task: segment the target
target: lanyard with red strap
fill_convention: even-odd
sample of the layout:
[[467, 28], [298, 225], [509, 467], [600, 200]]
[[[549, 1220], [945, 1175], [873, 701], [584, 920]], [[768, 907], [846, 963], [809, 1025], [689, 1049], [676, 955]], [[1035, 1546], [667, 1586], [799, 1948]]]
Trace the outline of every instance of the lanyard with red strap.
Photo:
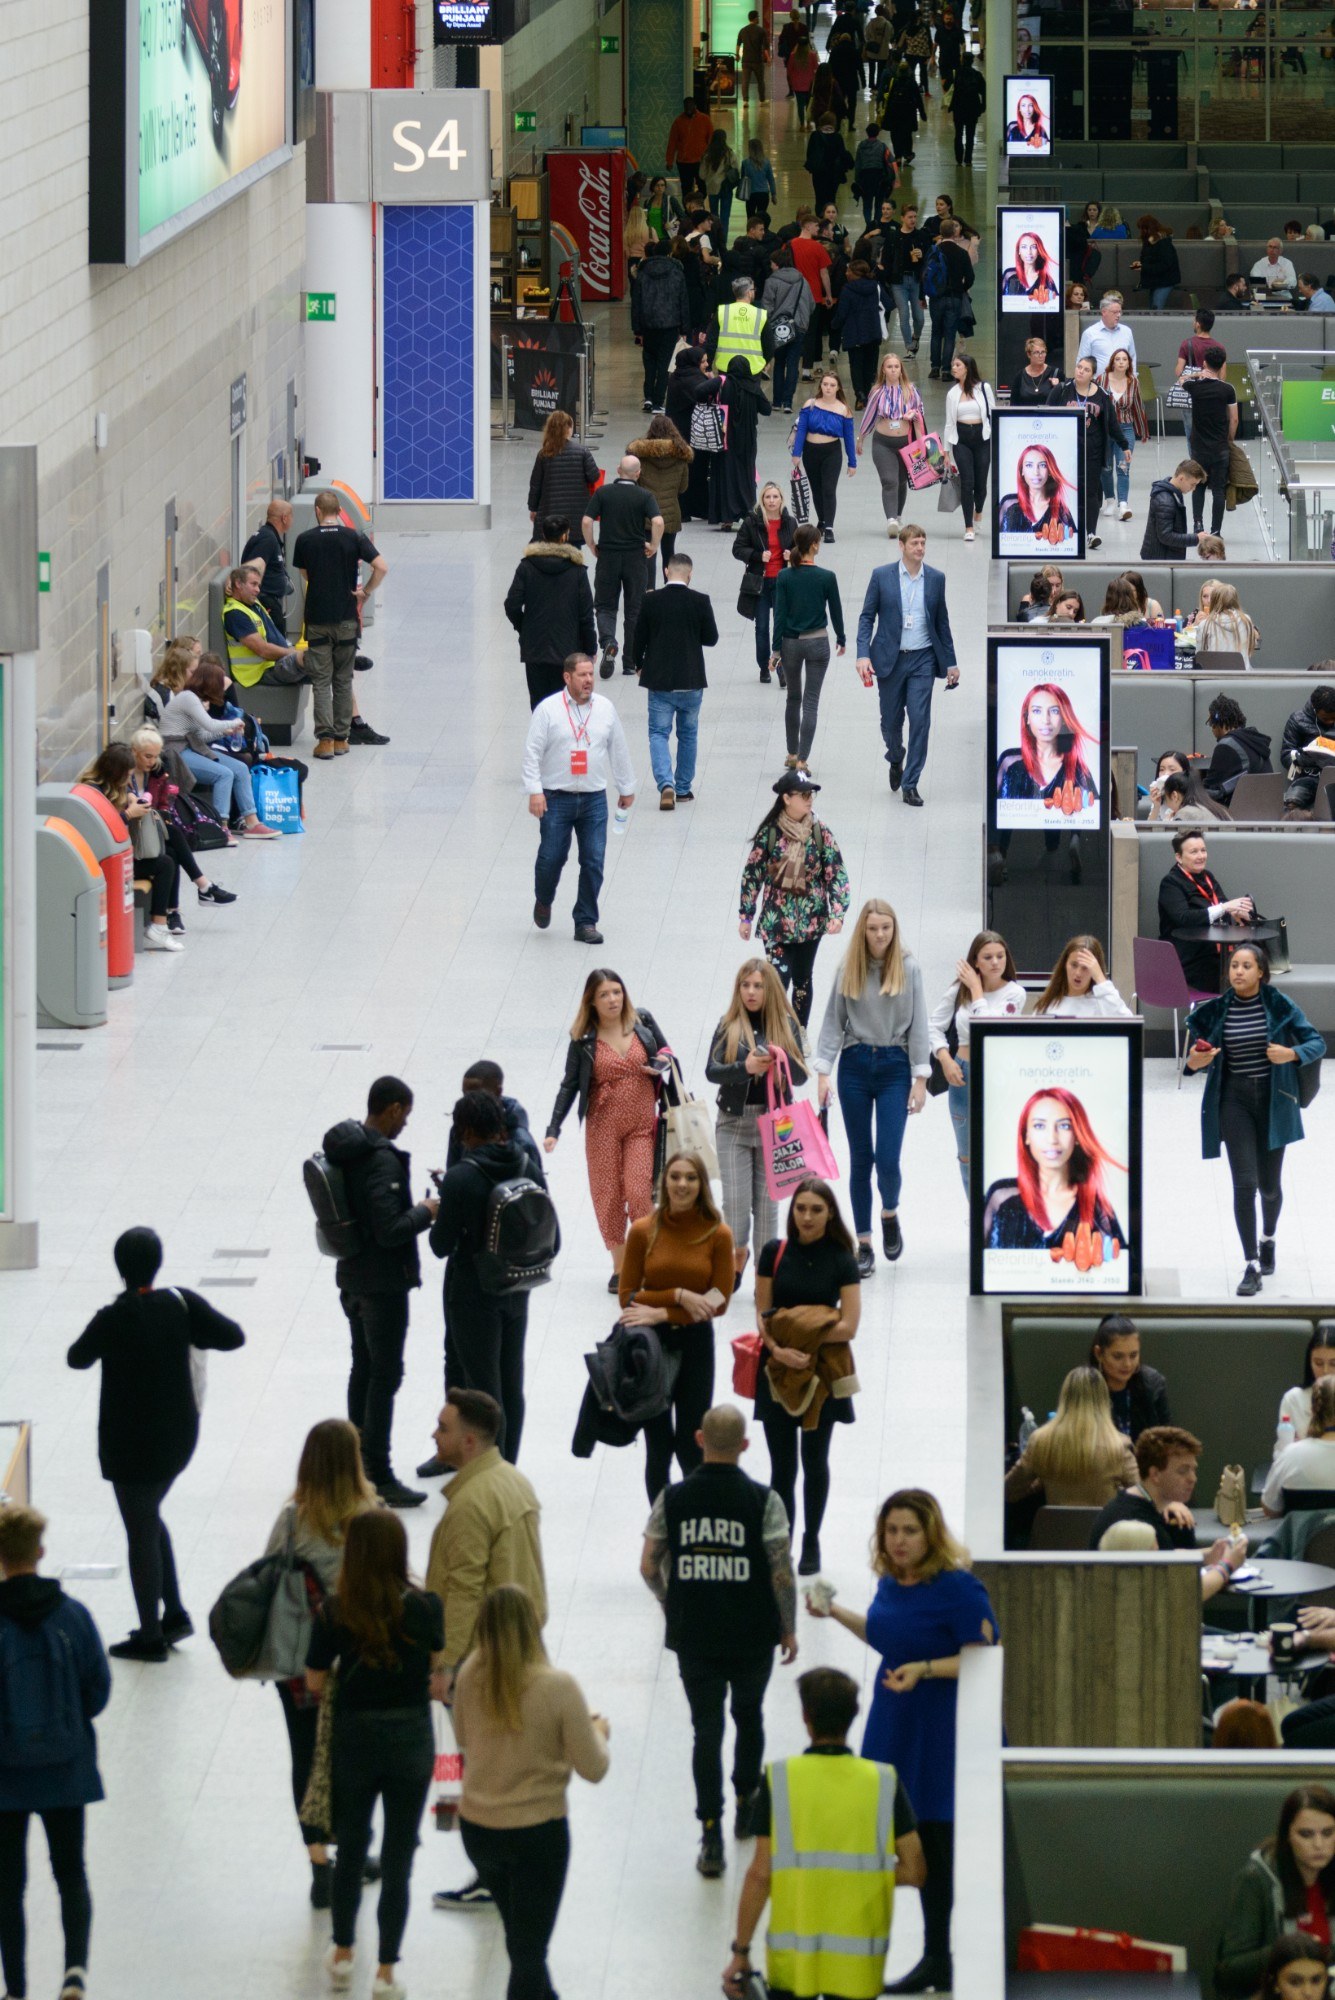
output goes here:
[[572, 776], [583, 776], [588, 774], [588, 750], [592, 717], [592, 702], [590, 701], [587, 714], [580, 720], [578, 708], [573, 711], [567, 694], [563, 691], [562, 698], [568, 722], [574, 741], [570, 756], [570, 770]]

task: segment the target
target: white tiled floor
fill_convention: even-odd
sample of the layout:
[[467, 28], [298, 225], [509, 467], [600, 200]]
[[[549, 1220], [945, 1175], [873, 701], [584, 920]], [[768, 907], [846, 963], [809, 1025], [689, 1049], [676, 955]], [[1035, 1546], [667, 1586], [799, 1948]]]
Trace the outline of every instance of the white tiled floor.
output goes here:
[[[417, 1180], [443, 1156], [445, 1118], [468, 1060], [495, 1056], [540, 1130], [560, 1076], [568, 1022], [592, 954], [571, 942], [563, 912], [545, 936], [530, 926], [534, 832], [517, 778], [528, 704], [501, 598], [527, 534], [523, 503], [531, 444], [495, 447], [495, 528], [488, 536], [383, 538], [391, 566], [361, 699], [393, 745], [312, 770], [306, 837], [220, 858], [217, 874], [241, 896], [227, 911], [190, 912], [186, 956], [141, 960], [106, 1029], [40, 1058], [41, 1270], [0, 1279], [0, 1412], [35, 1420], [37, 1501], [51, 1515], [51, 1565], [124, 1561], [121, 1531], [95, 1457], [96, 1380], [64, 1369], [65, 1347], [115, 1286], [109, 1248], [123, 1226], [150, 1219], [168, 1242], [170, 1282], [247, 1281], [211, 1295], [247, 1326], [247, 1349], [214, 1363], [200, 1451], [168, 1504], [189, 1604], [200, 1623], [223, 1580], [256, 1554], [291, 1481], [306, 1426], [342, 1406], [347, 1342], [328, 1264], [315, 1253], [298, 1164], [333, 1120], [360, 1112], [369, 1078], [392, 1069], [414, 1083]], [[552, 1964], [567, 2000], [637, 1991], [669, 2000], [714, 1990], [732, 1925], [739, 1865], [716, 1887], [696, 1877], [686, 1707], [636, 1562], [645, 1507], [638, 1451], [569, 1457], [586, 1348], [609, 1324], [605, 1274], [573, 1119], [552, 1165], [567, 1245], [556, 1282], [532, 1302], [525, 1468], [541, 1492], [553, 1611], [548, 1644], [613, 1721], [612, 1773], [598, 1794], [574, 1787], [574, 1865]], [[148, 1993], [317, 1995], [328, 1920], [310, 1913], [276, 1697], [226, 1679], [203, 1638], [160, 1669], [121, 1669], [99, 1736], [109, 1802], [91, 1813], [95, 1991], [104, 2000]], [[703, 711], [697, 803], [665, 818], [643, 792], [624, 840], [610, 840], [600, 952], [665, 1025], [697, 1089], [708, 1036], [744, 951], [734, 926], [737, 872], [783, 752], [780, 692], [758, 686], [727, 539], [695, 526], [682, 537], [724, 629]], [[853, 1597], [866, 1588], [865, 1548], [874, 1504], [892, 1482], [926, 1482], [958, 1520], [964, 1465], [964, 1211], [944, 1104], [933, 1102], [907, 1135], [903, 1263], [879, 1268], [864, 1305], [857, 1424], [838, 1438], [825, 1543], [829, 1573]], [[978, 922], [986, 548], [930, 515], [931, 559], [945, 567], [964, 688], [938, 703], [922, 813], [907, 810], [888, 793], [873, 704], [847, 660], [831, 669], [813, 762], [859, 901], [888, 895], [935, 995]], [[1151, 1064], [1147, 1206], [1150, 1268], [1178, 1267], [1182, 1291], [1217, 1295], [1237, 1272], [1224, 1171], [1200, 1165], [1195, 1097]], [[433, 1915], [428, 1892], [464, 1873], [459, 1843], [425, 1832], [404, 1956], [409, 1990], [495, 2000], [506, 1966], [494, 1920]], [[433, 1267], [416, 1309], [396, 1437], [401, 1471], [426, 1454], [440, 1387], [439, 1271]], [[1324, 1098], [1291, 1171], [1278, 1290], [1311, 1291], [1324, 1215], [1312, 1172], [1335, 1115]], [[870, 465], [842, 488], [836, 563], [851, 629], [870, 568], [886, 550]], [[638, 365], [622, 309], [610, 317], [599, 375], [614, 409], [599, 455], [606, 465], [640, 428]], [[35, 1842], [30, 1990], [54, 1990], [58, 1955], [53, 1899]], [[111, 1638], [132, 1622], [124, 1573], [76, 1587]], [[868, 1668], [843, 1634], [802, 1624], [803, 1657]], [[776, 1750], [799, 1741], [789, 1674], [777, 1672], [768, 1710]], [[610, 682], [647, 783], [643, 694]], [[920, 151], [919, 188], [956, 184], [936, 131]], [[892, 1964], [917, 1957], [916, 1899], [903, 1899]], [[764, 432], [762, 473], [785, 473], [778, 422]], [[1136, 553], [1139, 523], [1109, 526], [1106, 553]], [[440, 1508], [435, 1498], [409, 1524], [419, 1559]], [[743, 1298], [719, 1331], [721, 1388], [729, 1336], [749, 1324]], [[827, 944], [817, 974], [822, 1006], [838, 957]], [[1134, 480], [1143, 500], [1153, 449], [1141, 449]]]

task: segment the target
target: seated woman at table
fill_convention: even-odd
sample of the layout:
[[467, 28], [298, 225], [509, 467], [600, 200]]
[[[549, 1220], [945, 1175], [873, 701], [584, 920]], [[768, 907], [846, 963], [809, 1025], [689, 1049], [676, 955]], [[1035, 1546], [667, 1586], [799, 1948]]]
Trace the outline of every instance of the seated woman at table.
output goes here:
[[1265, 1977], [1258, 2000], [1324, 2000], [1329, 1988], [1332, 1953], [1329, 1945], [1301, 1931], [1288, 1931], [1277, 1939], [1267, 1962]]
[[1208, 825], [1218, 817], [1206, 807], [1192, 800], [1190, 780], [1175, 773], [1166, 776], [1161, 783], [1157, 813], [1157, 819], [1161, 824], [1184, 825]]
[[1156, 822], [1160, 817], [1163, 786], [1166, 778], [1173, 775], [1189, 778], [1191, 770], [1191, 759], [1185, 751], [1170, 750], [1158, 754], [1148, 790], [1148, 808], [1145, 816], [1148, 822]]
[[1267, 1517], [1278, 1518], [1285, 1512], [1283, 1496], [1285, 1490], [1328, 1492], [1335, 1491], [1335, 1377], [1327, 1376], [1315, 1383], [1311, 1393], [1309, 1425], [1304, 1438], [1289, 1445], [1275, 1456], [1262, 1493], [1262, 1505]]
[[[1227, 898], [1221, 885], [1209, 870], [1207, 844], [1203, 835], [1192, 828], [1184, 828], [1171, 837], [1176, 862], [1160, 882], [1158, 894], [1159, 937], [1173, 941], [1188, 984], [1193, 991], [1212, 994], [1220, 992], [1221, 945], [1207, 941], [1203, 934], [1223, 918], [1245, 924], [1254, 914], [1250, 896]], [[1178, 931], [1201, 931], [1201, 941], [1177, 937]]]
[[1222, 2000], [1253, 2000], [1267, 1976], [1271, 1953], [1282, 1933], [1303, 1929], [1323, 1945], [1331, 1933], [1335, 1904], [1335, 1792], [1321, 1786], [1301, 1786], [1288, 1794], [1281, 1807], [1276, 1832], [1255, 1849], [1233, 1881], [1215, 1965], [1215, 1987]]
[[1109, 1392], [1112, 1419], [1116, 1428], [1134, 1444], [1144, 1429], [1172, 1424], [1165, 1376], [1141, 1361], [1141, 1336], [1133, 1321], [1126, 1314], [1112, 1313], [1101, 1319], [1091, 1344], [1089, 1362], [1101, 1372]]
[[1041, 1490], [1046, 1506], [1103, 1507], [1120, 1489], [1137, 1483], [1138, 1471], [1129, 1440], [1114, 1426], [1106, 1383], [1097, 1368], [1083, 1365], [1068, 1372], [1060, 1390], [1056, 1416], [1033, 1433], [1019, 1461], [1005, 1476], [1005, 1498], [1011, 1504]]
[[1238, 1698], [1224, 1703], [1215, 1718], [1210, 1747], [1229, 1750], [1248, 1749], [1272, 1750], [1280, 1747], [1274, 1723], [1266, 1706], [1260, 1702]]
[[[1314, 1385], [1321, 1379], [1328, 1376], [1335, 1377], [1335, 1320], [1325, 1319], [1318, 1321], [1306, 1348], [1301, 1383], [1285, 1392], [1279, 1410], [1279, 1423], [1287, 1416], [1293, 1426], [1293, 1441], [1301, 1440], [1308, 1435]], [[1274, 1456], [1279, 1456], [1281, 1445], [1277, 1436]]]

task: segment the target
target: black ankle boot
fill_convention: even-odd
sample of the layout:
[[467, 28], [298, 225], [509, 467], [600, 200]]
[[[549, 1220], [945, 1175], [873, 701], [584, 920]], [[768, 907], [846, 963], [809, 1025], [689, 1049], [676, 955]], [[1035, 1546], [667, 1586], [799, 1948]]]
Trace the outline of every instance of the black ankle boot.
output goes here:
[[1274, 1238], [1261, 1237], [1259, 1243], [1259, 1269], [1263, 1276], [1273, 1275], [1276, 1267], [1276, 1246]]
[[952, 1986], [952, 1968], [950, 1958], [924, 1956], [915, 1967], [899, 1980], [884, 1987], [882, 1992], [889, 1994], [949, 1993]]

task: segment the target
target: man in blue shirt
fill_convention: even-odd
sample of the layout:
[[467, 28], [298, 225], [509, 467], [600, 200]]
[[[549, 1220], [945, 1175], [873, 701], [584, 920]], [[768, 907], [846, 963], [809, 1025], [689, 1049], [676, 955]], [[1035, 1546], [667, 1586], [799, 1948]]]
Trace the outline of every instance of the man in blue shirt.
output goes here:
[[1091, 357], [1095, 364], [1095, 374], [1100, 375], [1106, 371], [1112, 353], [1123, 348], [1129, 353], [1133, 374], [1138, 366], [1134, 336], [1130, 327], [1122, 323], [1122, 298], [1119, 292], [1104, 293], [1100, 301], [1100, 324], [1087, 327], [1082, 337], [1076, 360]]
[[1306, 309], [1313, 313], [1335, 313], [1335, 300], [1314, 274], [1304, 273], [1299, 276], [1298, 283], [1299, 296], [1306, 301]]
[[[927, 755], [934, 679], [943, 678], [948, 689], [957, 686], [960, 678], [946, 606], [944, 574], [925, 565], [926, 530], [909, 522], [898, 528], [899, 560], [874, 569], [859, 620], [857, 669], [866, 687], [878, 684], [881, 725], [892, 790], [901, 789], [904, 804], [917, 807], [925, 803], [917, 789]], [[908, 745], [905, 751], [904, 725], [908, 717]]]

